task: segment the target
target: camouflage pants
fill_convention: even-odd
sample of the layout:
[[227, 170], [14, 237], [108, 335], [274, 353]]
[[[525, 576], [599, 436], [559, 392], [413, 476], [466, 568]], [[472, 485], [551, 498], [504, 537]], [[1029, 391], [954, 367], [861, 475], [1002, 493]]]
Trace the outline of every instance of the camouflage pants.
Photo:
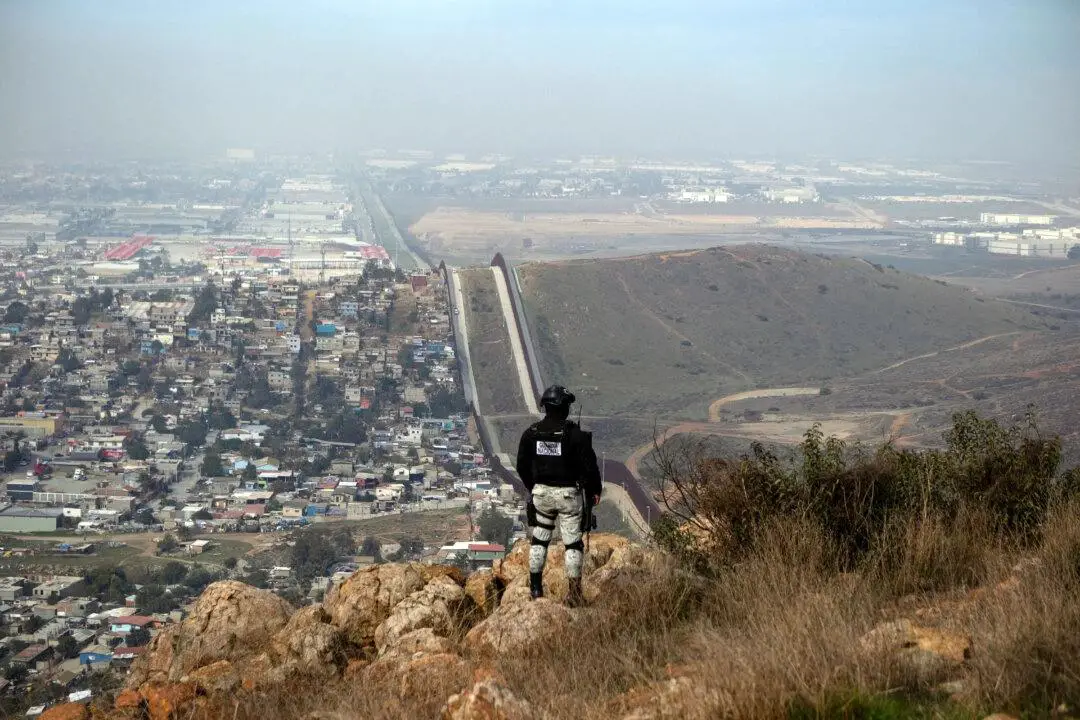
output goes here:
[[560, 530], [565, 550], [565, 566], [567, 578], [580, 578], [582, 573], [583, 554], [582, 531], [583, 498], [578, 488], [538, 485], [533, 486], [532, 499], [536, 512], [536, 524], [533, 528], [529, 559], [529, 568], [532, 573], [542, 572], [546, 559], [547, 549], [557, 524]]

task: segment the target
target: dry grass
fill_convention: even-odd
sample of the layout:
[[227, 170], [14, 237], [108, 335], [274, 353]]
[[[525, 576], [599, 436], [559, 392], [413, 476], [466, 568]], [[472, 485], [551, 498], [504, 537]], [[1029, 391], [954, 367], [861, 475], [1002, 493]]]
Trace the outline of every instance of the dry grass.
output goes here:
[[[636, 720], [667, 718], [968, 718], [1002, 710], [1027, 717], [1060, 717], [1080, 706], [1080, 472], [1060, 473], [1060, 440], [1041, 436], [1034, 425], [1011, 430], [966, 414], [957, 416], [945, 450], [916, 453], [849, 447], [816, 431], [807, 434], [798, 463], [786, 463], [759, 448], [737, 461], [687, 454], [667, 457], [663, 472], [677, 498], [667, 497], [673, 513], [654, 525], [655, 539], [672, 554], [622, 569], [605, 584], [602, 596], [546, 644], [524, 653], [494, 657], [438, 656], [412, 674], [398, 671], [368, 682], [347, 671], [345, 680], [297, 682], [265, 693], [236, 696], [235, 717], [262, 720], [299, 717], [348, 718], [437, 718], [448, 696], [466, 687], [473, 671], [494, 668], [507, 688], [553, 720], [622, 718], [632, 711]], [[467, 628], [462, 626], [451, 637], [459, 646]]]
[[[553, 718], [611, 718], [653, 703], [664, 688], [674, 689], [661, 703], [672, 718], [937, 717], [978, 717], [991, 711], [1010, 711], [1032, 717], [1050, 716], [1063, 702], [1076, 708], [1080, 688], [1080, 503], [1058, 506], [1047, 519], [1041, 540], [1021, 551], [993, 542], [973, 516], [954, 523], [899, 528], [892, 555], [852, 572], [839, 572], [835, 548], [813, 523], [782, 520], [764, 529], [753, 549], [738, 562], [707, 580], [669, 563], [652, 572], [633, 571], [584, 614], [580, 623], [537, 652], [483, 661], [469, 658], [462, 671], [403, 689], [398, 676], [362, 686], [358, 682], [298, 683], [275, 692], [237, 697], [236, 718], [435, 718], [449, 695], [464, 687], [472, 669], [494, 667], [511, 690]], [[970, 659], [926, 673], [915, 673], [893, 652], [866, 652], [859, 640], [880, 622], [901, 617], [972, 638]], [[949, 694], [938, 687], [950, 680]]]

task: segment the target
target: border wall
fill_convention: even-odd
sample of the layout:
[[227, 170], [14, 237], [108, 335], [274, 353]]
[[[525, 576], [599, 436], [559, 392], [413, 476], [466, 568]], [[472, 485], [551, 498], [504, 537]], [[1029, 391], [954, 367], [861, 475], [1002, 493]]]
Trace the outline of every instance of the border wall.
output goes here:
[[[542, 394], [545, 384], [540, 370], [539, 361], [529, 330], [516, 273], [502, 254], [497, 252], [490, 265], [503, 273], [507, 283], [518, 334], [521, 341], [531, 382], [538, 398]], [[604, 460], [603, 472], [606, 480], [623, 486], [643, 519], [649, 520], [660, 517], [661, 513], [660, 507], [650, 494], [643, 489], [638, 479], [632, 474], [624, 463], [612, 460]], [[516, 475], [512, 473], [514, 486], [524, 491]], [[477, 428], [483, 427], [483, 423], [478, 420]], [[485, 444], [485, 451], [490, 448]]]

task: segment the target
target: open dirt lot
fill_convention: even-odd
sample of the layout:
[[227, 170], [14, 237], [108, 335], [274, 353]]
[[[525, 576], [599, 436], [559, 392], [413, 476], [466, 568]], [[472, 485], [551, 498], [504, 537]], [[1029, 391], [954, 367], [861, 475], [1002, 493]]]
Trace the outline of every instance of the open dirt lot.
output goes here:
[[1023, 266], [1018, 267], [1006, 277], [976, 277], [961, 272], [949, 277], [949, 282], [967, 287], [987, 295], [1006, 297], [1015, 295], [1042, 294], [1048, 295], [1045, 302], [1051, 303], [1051, 295], [1067, 293], [1071, 294], [1080, 293], [1080, 263], [1063, 266], [1030, 269]]
[[831, 206], [828, 216], [815, 213], [801, 214], [799, 209], [774, 206], [754, 206], [759, 214], [679, 212], [675, 207], [669, 213], [657, 212], [650, 205], [651, 212], [612, 212], [606, 209], [593, 212], [532, 212], [483, 210], [461, 207], [439, 207], [425, 214], [408, 228], [411, 234], [432, 253], [465, 253], [486, 252], [509, 247], [525, 248], [539, 252], [560, 248], [567, 242], [601, 244], [613, 238], [722, 235], [749, 231], [815, 229], [881, 229], [884, 219], [847, 207]]

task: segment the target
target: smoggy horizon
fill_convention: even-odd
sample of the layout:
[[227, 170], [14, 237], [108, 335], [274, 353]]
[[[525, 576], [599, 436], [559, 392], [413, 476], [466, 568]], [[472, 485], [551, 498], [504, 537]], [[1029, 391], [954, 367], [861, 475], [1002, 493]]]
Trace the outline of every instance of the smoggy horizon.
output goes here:
[[1080, 158], [1080, 5], [1063, 0], [882, 2], [869, 9], [837, 0], [809, 4], [788, 0], [701, 2], [498, 2], [494, 0], [362, 2], [249, 3], [100, 1], [16, 2], [0, 4], [0, 154], [10, 157], [67, 155], [101, 157], [217, 155], [226, 147], [253, 147], [265, 152], [351, 152], [374, 147], [520, 155], [594, 154], [697, 157], [744, 156], [914, 157], [942, 161], [981, 159], [1049, 163]]

